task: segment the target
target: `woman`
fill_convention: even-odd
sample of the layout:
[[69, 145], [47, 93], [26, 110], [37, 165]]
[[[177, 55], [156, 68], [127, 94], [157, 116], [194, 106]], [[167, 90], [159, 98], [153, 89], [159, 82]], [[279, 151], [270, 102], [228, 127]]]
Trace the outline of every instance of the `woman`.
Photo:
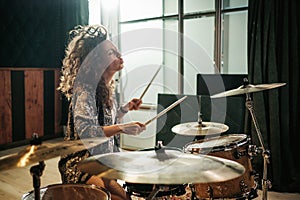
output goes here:
[[110, 180], [104, 179], [79, 171], [77, 167], [78, 162], [92, 155], [115, 152], [119, 151], [119, 137], [120, 133], [132, 135], [137, 135], [145, 129], [145, 125], [139, 122], [132, 122], [121, 125], [120, 121], [125, 114], [130, 110], [138, 110], [142, 102], [140, 99], [133, 99], [126, 104], [118, 108], [114, 94], [114, 75], [124, 67], [121, 55], [113, 43], [107, 39], [107, 30], [102, 26], [95, 26], [79, 26], [70, 32], [71, 38], [66, 50], [66, 55], [63, 62], [61, 81], [58, 89], [70, 100], [66, 138], [67, 140], [91, 137], [106, 137], [108, 141], [90, 149], [74, 153], [61, 158], [59, 162], [59, 169], [63, 183], [78, 183], [93, 184], [105, 188], [111, 193], [112, 199], [126, 199], [126, 193], [120, 185], [114, 180]]

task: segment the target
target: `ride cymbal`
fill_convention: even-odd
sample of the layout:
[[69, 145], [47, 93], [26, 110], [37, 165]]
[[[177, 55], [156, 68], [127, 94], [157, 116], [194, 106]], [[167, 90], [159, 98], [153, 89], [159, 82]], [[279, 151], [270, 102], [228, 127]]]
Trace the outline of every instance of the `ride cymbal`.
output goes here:
[[171, 129], [172, 131], [173, 132], [180, 135], [189, 136], [199, 136], [210, 135], [219, 134], [227, 131], [230, 128], [226, 125], [221, 123], [211, 122], [202, 122], [202, 124], [200, 124], [197, 122], [186, 122], [188, 123], [184, 123], [176, 125]]
[[216, 94], [212, 95], [211, 98], [217, 98], [231, 96], [244, 94], [249, 93], [257, 92], [269, 89], [271, 89], [283, 86], [287, 83], [272, 83], [270, 84], [262, 84], [254, 85], [250, 84], [246, 85], [243, 85], [235, 89], [230, 90], [226, 91]]
[[25, 148], [17, 153], [4, 156], [0, 157], [0, 170], [6, 170], [12, 168], [19, 167], [23, 167], [56, 157], [65, 155], [93, 147], [94, 147], [107, 141], [107, 138], [103, 137], [94, 137], [96, 138], [91, 138], [76, 140], [64, 141], [63, 139], [61, 142], [53, 143], [48, 143], [46, 142], [39, 145], [31, 145]]
[[149, 184], [173, 184], [196, 183], [201, 183], [225, 181], [233, 179], [240, 176], [245, 172], [245, 168], [237, 162], [226, 159], [205, 155], [200, 155], [187, 154], [176, 150], [158, 149], [160, 150], [121, 152], [104, 154], [90, 157], [78, 163], [78, 168], [80, 171], [110, 179], [117, 179], [132, 183]]

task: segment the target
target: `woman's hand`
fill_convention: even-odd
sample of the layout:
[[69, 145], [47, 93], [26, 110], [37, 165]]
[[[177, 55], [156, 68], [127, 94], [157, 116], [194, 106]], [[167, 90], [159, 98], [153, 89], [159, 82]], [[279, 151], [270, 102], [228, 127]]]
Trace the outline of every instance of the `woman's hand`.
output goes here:
[[128, 109], [131, 110], [138, 110], [141, 104], [142, 104], [142, 100], [137, 98], [133, 98], [129, 103], [128, 101]]
[[126, 113], [130, 110], [138, 110], [141, 104], [142, 104], [142, 100], [135, 98], [133, 99], [126, 104], [120, 107], [120, 111], [125, 114]]
[[146, 126], [143, 124], [139, 122], [131, 122], [123, 124], [118, 124], [119, 127], [122, 132], [129, 135], [137, 135], [139, 134], [146, 129]]

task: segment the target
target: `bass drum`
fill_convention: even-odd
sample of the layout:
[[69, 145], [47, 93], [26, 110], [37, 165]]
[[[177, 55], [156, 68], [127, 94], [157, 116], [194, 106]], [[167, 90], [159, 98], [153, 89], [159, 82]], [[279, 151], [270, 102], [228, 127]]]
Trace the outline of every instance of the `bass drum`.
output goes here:
[[[62, 200], [60, 199], [67, 200], [111, 200], [111, 196], [109, 192], [105, 189], [94, 185], [76, 184], [54, 184], [40, 189], [40, 199], [43, 200]], [[23, 195], [22, 200], [34, 200], [35, 198], [34, 191], [32, 191], [28, 193]]]
[[[145, 184], [135, 183], [125, 182], [125, 184], [124, 185], [128, 194], [133, 196], [132, 199], [145, 198], [149, 197], [153, 191], [155, 191], [158, 186], [159, 188], [159, 192], [155, 195], [155, 199], [161, 199], [165, 200], [166, 199], [171, 199], [168, 197], [179, 196], [184, 195], [186, 192], [185, 187], [186, 189], [187, 184], [170, 184], [172, 185], [161, 184], [157, 185], [153, 184]], [[182, 152], [182, 150], [178, 148], [172, 147], [161, 147], [157, 148], [151, 148], [139, 150], [140, 151], [158, 151], [166, 149], [167, 150], [173, 150]]]
[[209, 183], [193, 183], [192, 186], [194, 188], [197, 198], [201, 199], [210, 198], [242, 198], [244, 197], [257, 196], [252, 194], [256, 187], [253, 174], [251, 161], [248, 152], [248, 146], [250, 139], [246, 135], [242, 134], [232, 134], [206, 139], [200, 140], [189, 143], [184, 146], [184, 153], [201, 154], [205, 154], [209, 155], [223, 158], [235, 161], [241, 164], [246, 168], [245, 173], [241, 176], [237, 178], [227, 181], [223, 182]]

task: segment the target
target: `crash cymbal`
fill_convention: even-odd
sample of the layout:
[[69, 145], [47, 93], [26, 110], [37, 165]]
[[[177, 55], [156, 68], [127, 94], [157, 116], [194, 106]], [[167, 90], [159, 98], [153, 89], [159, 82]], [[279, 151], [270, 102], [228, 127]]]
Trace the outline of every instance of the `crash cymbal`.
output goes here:
[[227, 131], [229, 128], [227, 125], [219, 123], [213, 122], [202, 122], [201, 126], [198, 122], [186, 122], [188, 123], [184, 123], [176, 125], [171, 129], [172, 131], [173, 132], [180, 135], [189, 136], [199, 136], [208, 135], [219, 134]]
[[53, 158], [66, 155], [89, 148], [94, 147], [107, 141], [107, 138], [103, 137], [91, 138], [78, 140], [74, 140], [66, 141], [62, 140], [61, 142], [53, 143], [45, 142], [39, 145], [31, 145], [25, 148], [17, 153], [4, 156], [0, 157], [0, 170], [6, 170], [12, 168], [19, 167], [23, 167]]
[[243, 85], [235, 89], [230, 90], [216, 94], [211, 96], [211, 98], [217, 98], [229, 96], [239, 95], [249, 93], [257, 92], [261, 91], [275, 88], [280, 87], [285, 85], [287, 83], [273, 83], [271, 84], [263, 84], [253, 85], [249, 84], [247, 85]]
[[132, 183], [149, 184], [173, 184], [196, 183], [201, 183], [225, 181], [241, 176], [245, 172], [245, 168], [240, 164], [234, 161], [213, 156], [188, 154], [176, 150], [158, 149], [160, 150], [144, 151], [139, 151], [121, 152], [104, 154], [90, 157], [78, 163], [78, 169], [93, 175], [110, 179], [117, 179]]

